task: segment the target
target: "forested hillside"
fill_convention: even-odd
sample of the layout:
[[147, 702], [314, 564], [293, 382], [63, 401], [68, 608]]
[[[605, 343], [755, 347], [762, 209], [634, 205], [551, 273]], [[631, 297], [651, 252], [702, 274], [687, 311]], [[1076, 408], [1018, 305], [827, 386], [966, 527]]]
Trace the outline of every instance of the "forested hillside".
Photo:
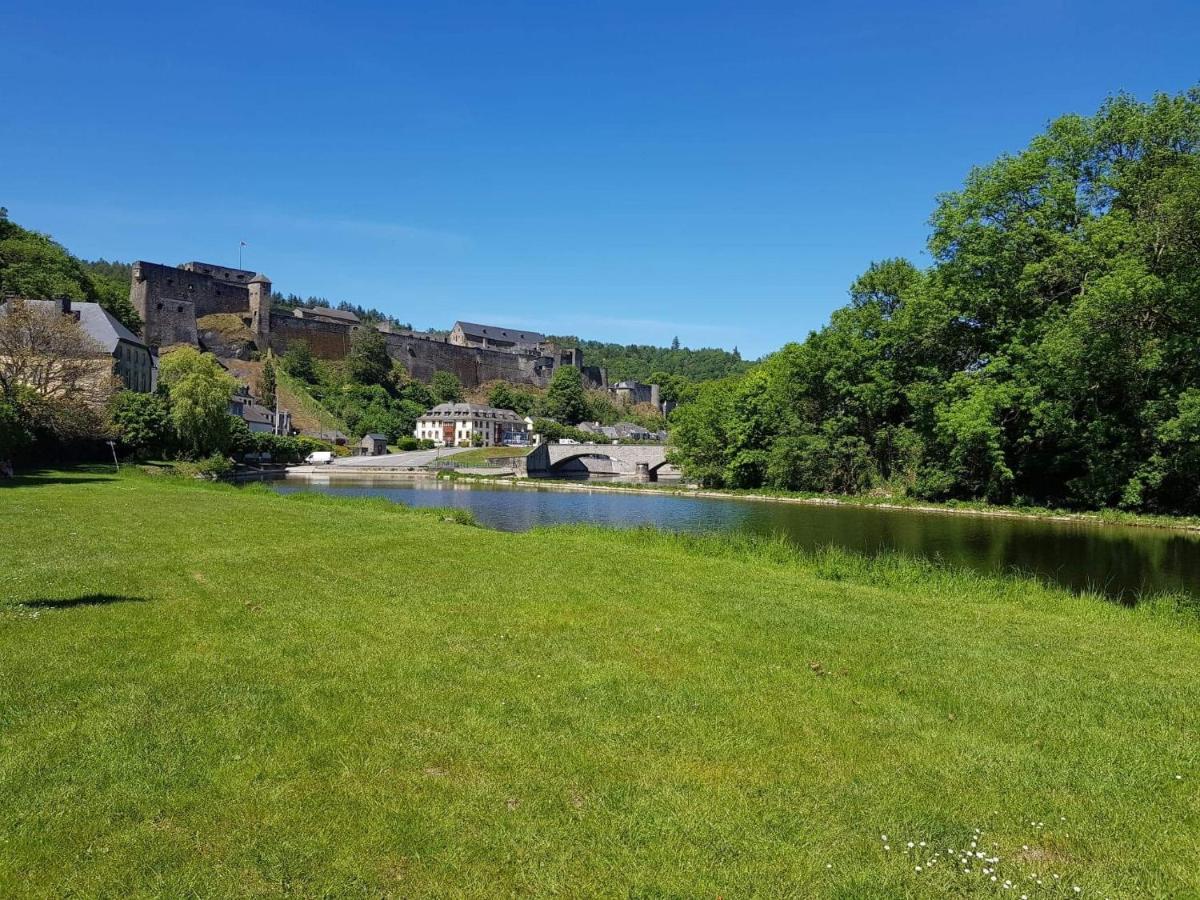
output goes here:
[[899, 258], [874, 264], [850, 288], [850, 302], [804, 342], [788, 345], [746, 376], [709, 385], [675, 414], [676, 457], [689, 473], [710, 484], [847, 492], [883, 489], [917, 496], [1196, 513], [1200, 505], [1200, 88], [1178, 96], [1161, 95], [1144, 104], [1120, 95], [1090, 117], [1069, 115], [1055, 121], [1023, 151], [972, 171], [962, 189], [938, 198], [928, 245], [934, 264], [924, 271]]
[[140, 321], [129, 302], [130, 283], [128, 265], [101, 260], [93, 264], [79, 260], [48, 236], [21, 227], [9, 219], [6, 211], [0, 209], [0, 297], [15, 295], [30, 299], [53, 299], [64, 297], [79, 301], [97, 302], [133, 331], [140, 329]]
[[623, 345], [590, 340], [582, 340], [574, 336], [556, 336], [549, 339], [565, 346], [577, 346], [583, 349], [585, 365], [602, 367], [607, 370], [610, 383], [631, 379], [646, 382], [661, 380], [661, 375], [677, 376], [690, 381], [706, 381], [744, 372], [749, 368], [736, 349], [729, 351], [717, 348], [692, 349], [679, 347], [677, 339], [670, 348], [647, 345]]

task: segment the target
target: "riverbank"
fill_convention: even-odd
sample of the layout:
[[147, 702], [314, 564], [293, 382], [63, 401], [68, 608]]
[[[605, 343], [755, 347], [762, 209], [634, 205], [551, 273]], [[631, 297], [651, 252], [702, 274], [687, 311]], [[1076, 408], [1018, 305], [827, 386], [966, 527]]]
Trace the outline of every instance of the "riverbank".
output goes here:
[[606, 483], [595, 480], [584, 481], [542, 478], [520, 479], [451, 472], [436, 473], [439, 478], [469, 478], [480, 483], [513, 484], [520, 486], [576, 490], [602, 490], [626, 493], [668, 493], [694, 497], [812, 505], [851, 506], [942, 514], [1041, 519], [1050, 521], [1170, 529], [1200, 533], [1200, 517], [1153, 516], [1116, 510], [1081, 512], [1034, 507], [1003, 507], [976, 501], [953, 501], [935, 503], [904, 498], [822, 494], [757, 490], [735, 490], [700, 488], [684, 484], [628, 483]]
[[[1192, 850], [1199, 827], [1200, 624], [1168, 600], [1129, 609], [1015, 578], [973, 576], [899, 558], [802, 553], [775, 543], [569, 527], [515, 534], [462, 526], [462, 515], [424, 514], [384, 501], [343, 499], [129, 474], [66, 471], [23, 478], [0, 490], [0, 660], [0, 777], [0, 882], [9, 896], [235, 894], [485, 896], [515, 893], [589, 895], [993, 896], [1006, 878], [1031, 896], [1186, 896], [1200, 891]], [[962, 858], [973, 840], [992, 862]]]

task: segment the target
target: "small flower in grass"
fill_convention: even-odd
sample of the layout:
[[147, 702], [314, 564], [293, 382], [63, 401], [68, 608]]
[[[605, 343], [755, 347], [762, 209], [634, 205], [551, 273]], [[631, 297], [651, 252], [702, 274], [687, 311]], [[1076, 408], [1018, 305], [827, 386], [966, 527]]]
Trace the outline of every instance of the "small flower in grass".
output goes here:
[[912, 848], [915, 847], [914, 842], [910, 841], [906, 843], [908, 848]]
[[828, 864], [827, 862], [826, 867], [826, 869], [832, 869], [832, 864]]
[[919, 873], [922, 871], [922, 867], [918, 865], [919, 866], [915, 866], [915, 872]]

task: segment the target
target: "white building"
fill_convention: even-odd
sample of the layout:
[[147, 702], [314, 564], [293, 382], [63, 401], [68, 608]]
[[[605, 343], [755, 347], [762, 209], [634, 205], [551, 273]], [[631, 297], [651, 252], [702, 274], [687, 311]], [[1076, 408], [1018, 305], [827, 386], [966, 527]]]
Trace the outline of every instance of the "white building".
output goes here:
[[468, 447], [473, 446], [497, 446], [509, 441], [528, 440], [528, 426], [525, 419], [510, 410], [465, 403], [442, 403], [417, 419], [414, 435], [419, 440], [431, 440], [438, 446]]

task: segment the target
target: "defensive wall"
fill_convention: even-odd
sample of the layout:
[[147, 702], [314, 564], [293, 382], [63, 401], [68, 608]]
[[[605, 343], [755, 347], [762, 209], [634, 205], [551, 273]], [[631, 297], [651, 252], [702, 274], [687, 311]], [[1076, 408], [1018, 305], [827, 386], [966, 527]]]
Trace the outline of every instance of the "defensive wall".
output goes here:
[[[199, 262], [185, 263], [178, 267], [140, 261], [133, 263], [130, 300], [143, 322], [142, 337], [150, 347], [161, 348], [180, 343], [201, 346], [196, 320], [215, 313], [239, 315], [253, 339], [240, 348], [247, 353], [268, 348], [281, 355], [295, 342], [303, 340], [318, 359], [339, 360], [349, 354], [356, 329], [369, 326], [335, 322], [270, 311], [271, 283], [263, 275]], [[541, 387], [547, 386], [555, 368], [566, 365], [581, 368], [586, 382], [596, 387], [606, 383], [604, 372], [594, 367], [584, 368], [581, 350], [547, 345], [541, 350], [526, 349], [504, 350], [454, 345], [441, 336], [416, 332], [383, 330], [389, 355], [403, 364], [415, 379], [428, 383], [438, 371], [453, 372], [467, 389], [495, 380]]]

